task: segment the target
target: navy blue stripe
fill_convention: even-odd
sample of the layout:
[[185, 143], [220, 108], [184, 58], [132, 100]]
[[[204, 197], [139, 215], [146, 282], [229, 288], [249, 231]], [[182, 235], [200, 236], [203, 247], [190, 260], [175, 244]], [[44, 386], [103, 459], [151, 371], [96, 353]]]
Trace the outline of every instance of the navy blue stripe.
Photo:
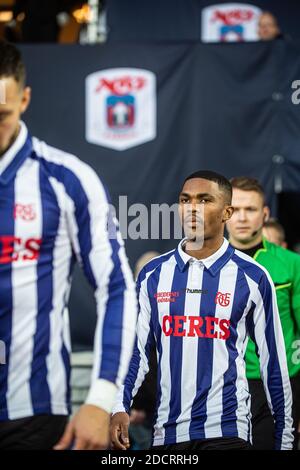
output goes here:
[[111, 246], [112, 252], [111, 258], [113, 263], [113, 269], [110, 275], [108, 287], [108, 301], [107, 301], [102, 333], [102, 360], [99, 373], [99, 377], [115, 383], [117, 379], [121, 354], [122, 342], [122, 332], [124, 308], [124, 293], [126, 289], [126, 285], [119, 255], [120, 246], [117, 240], [117, 229], [113, 221], [112, 209], [110, 208], [108, 216], [108, 238]]
[[[61, 338], [62, 342], [61, 351], [60, 351], [62, 359], [66, 373], [66, 388], [65, 401], [67, 405], [68, 413], [71, 414], [71, 381], [70, 383], [71, 373], [70, 354], [66, 345], [64, 339], [63, 331], [61, 331]], [[74, 251], [72, 251], [72, 255], [69, 262], [69, 270], [68, 279], [69, 285], [71, 285], [72, 279], [72, 274], [75, 262], [76, 262], [76, 257]], [[64, 303], [64, 307], [61, 313], [62, 317], [64, 314], [65, 308], [67, 308], [69, 300], [70, 288], [65, 294]]]
[[249, 394], [246, 403], [247, 408], [249, 409], [249, 413], [247, 415], [248, 424], [247, 441], [250, 442], [251, 442], [252, 435], [251, 428], [251, 396], [249, 392]]
[[240, 268], [238, 268], [236, 284], [234, 288], [234, 296], [232, 306], [232, 310], [229, 329], [230, 333], [230, 337], [226, 341], [226, 346], [228, 354], [228, 368], [224, 375], [224, 383], [222, 400], [223, 406], [223, 411], [221, 421], [222, 434], [225, 436], [232, 435], [238, 435], [236, 416], [238, 405], [236, 392], [237, 392], [236, 384], [237, 376], [236, 360], [239, 354], [236, 348], [236, 343], [238, 338], [237, 331], [238, 325], [244, 313], [250, 294], [250, 290], [244, 274]]
[[234, 253], [234, 248], [230, 245], [228, 245], [227, 249], [223, 255], [215, 261], [209, 269], [210, 272], [214, 275], [216, 275], [225, 265], [233, 255]]
[[265, 275], [265, 273], [262, 268], [261, 268], [256, 264], [253, 261], [249, 256], [249, 260], [246, 260], [242, 258], [238, 255], [236, 251], [235, 251], [232, 257], [232, 259], [242, 270], [249, 278], [257, 284], [259, 284], [261, 277]]
[[69, 414], [71, 414], [71, 388], [70, 384], [71, 372], [70, 355], [68, 350], [66, 346], [63, 341], [61, 349], [61, 354], [64, 365], [64, 366], [66, 373], [66, 391], [65, 400], [67, 408]]
[[[157, 365], [157, 374], [156, 395], [156, 406], [155, 411], [153, 417], [153, 428], [155, 424], [156, 424], [158, 416], [158, 410], [161, 404], [162, 393], [161, 384], [164, 379], [162, 372], [161, 359], [162, 361], [162, 347], [161, 338], [162, 330], [160, 324], [156, 331], [155, 338], [156, 342], [157, 358], [158, 356]], [[156, 315], [155, 312], [154, 315]]]
[[[196, 434], [205, 437], [205, 431], [204, 427], [207, 417], [207, 397], [212, 384], [213, 356], [214, 339], [210, 338], [199, 338], [198, 343], [198, 347], [197, 362], [198, 366], [197, 375], [197, 392], [192, 406], [191, 417], [190, 432], [191, 436]], [[201, 297], [200, 310], [199, 315], [202, 317], [210, 316], [211, 317], [215, 317], [215, 310], [216, 308], [215, 297], [218, 291], [220, 272], [215, 275], [213, 275], [204, 267], [202, 287], [199, 287], [203, 290], [207, 290], [208, 294]]]
[[[171, 443], [176, 442], [176, 421], [181, 412], [181, 390], [182, 368], [182, 356], [183, 338], [179, 336], [170, 335], [170, 356], [169, 360], [171, 381], [170, 409], [167, 423], [164, 424], [165, 430], [165, 443]], [[188, 268], [181, 273], [178, 266], [176, 263], [171, 290], [173, 292], [180, 292], [179, 297], [175, 297], [176, 301], [170, 303], [170, 314], [172, 317], [177, 316], [184, 316], [185, 308], [186, 291], [188, 276]]]
[[[126, 377], [124, 381], [123, 404], [125, 409], [129, 414], [130, 407], [131, 405], [133, 388], [137, 378], [139, 369], [140, 368], [141, 358], [139, 350], [137, 345], [138, 339], [136, 335], [134, 346], [133, 355], [130, 362], [128, 372]], [[145, 278], [141, 270], [139, 274], [136, 284], [137, 303], [139, 308], [138, 309], [138, 315], [140, 315], [139, 295], [140, 291], [141, 283]]]
[[36, 329], [33, 340], [33, 360], [31, 366], [30, 386], [33, 410], [36, 414], [41, 407], [49, 413], [51, 413], [51, 396], [49, 386], [47, 382], [47, 365], [46, 361], [49, 353], [50, 331], [50, 315], [53, 308], [53, 252], [57, 235], [59, 223], [60, 211], [57, 199], [49, 180], [42, 167], [40, 167], [39, 176], [39, 180], [41, 199], [42, 221], [42, 242], [40, 250], [40, 254], [37, 265], [37, 306]]
[[[141, 362], [141, 358], [139, 350], [137, 344], [137, 337], [135, 343], [134, 352], [130, 362], [129, 369], [125, 382], [124, 392], [123, 397], [123, 401], [124, 407], [128, 413], [132, 399], [132, 394], [135, 383], [136, 382]], [[148, 362], [148, 366], [149, 364], [150, 353], [153, 343], [153, 333], [151, 327], [146, 341], [145, 348], [145, 352]]]
[[[125, 380], [125, 384], [123, 396], [123, 404], [126, 410], [129, 411], [130, 406], [132, 399], [132, 393], [138, 374], [141, 363], [141, 358], [139, 350], [137, 344], [138, 338], [136, 337], [135, 341], [134, 352], [129, 366], [129, 370], [127, 376]], [[149, 362], [151, 348], [154, 343], [153, 324], [150, 318], [150, 328], [149, 332], [144, 349], [146, 356]], [[145, 272], [141, 271], [137, 281], [137, 294], [139, 298], [141, 284], [145, 279]], [[149, 280], [148, 278], [147, 283], [147, 290], [151, 289], [148, 284]], [[150, 295], [149, 301], [151, 304], [151, 299], [152, 295]], [[153, 312], [153, 308], [151, 308], [151, 317]], [[159, 273], [161, 266], [159, 266], [158, 271]], [[139, 315], [141, 314], [139, 307]]]
[[[172, 251], [166, 254], [164, 254], [158, 257], [153, 259], [146, 264], [141, 271], [139, 275], [139, 282], [141, 283], [145, 278], [147, 274], [148, 273], [154, 270], [165, 262], [169, 259], [174, 255], [175, 250], [172, 250]], [[157, 282], [158, 284], [159, 277], [156, 276]], [[151, 276], [155, 275], [154, 272]]]
[[259, 290], [263, 300], [266, 322], [265, 334], [270, 358], [267, 368], [268, 373], [267, 376], [268, 387], [270, 394], [273, 409], [276, 415], [276, 445], [279, 450], [281, 446], [282, 437], [285, 426], [284, 417], [285, 419], [285, 400], [281, 372], [277, 349], [273, 317], [272, 292], [270, 283], [265, 275], [264, 275], [259, 285]]
[[179, 252], [179, 251], [178, 247], [175, 251], [175, 257], [177, 264], [179, 267], [180, 271], [183, 271], [188, 263], [188, 261], [185, 262], [182, 258]]
[[251, 306], [247, 314], [246, 323], [247, 333], [248, 331], [249, 336], [254, 343], [256, 348], [256, 352], [257, 356], [259, 356], [259, 352], [257, 346], [254, 329], [255, 329], [254, 321], [253, 318], [254, 312], [256, 308], [256, 305], [252, 300], [251, 305]]
[[123, 401], [123, 405], [127, 413], [129, 413], [132, 399], [132, 394], [133, 390], [138, 374], [141, 362], [141, 358], [139, 350], [137, 345], [138, 341], [136, 336], [134, 346], [133, 355], [130, 362], [128, 372], [124, 382]]
[[[6, 351], [5, 364], [0, 364], [0, 421], [5, 421], [9, 418], [8, 414], [6, 397], [8, 388], [9, 359], [11, 342], [12, 328], [13, 296], [12, 298], [12, 263], [4, 260], [3, 243], [0, 237], [0, 255], [2, 259], [0, 263], [0, 279], [1, 285], [0, 308], [0, 340], [4, 341]], [[14, 235], [14, 201], [15, 196], [14, 191], [14, 184], [12, 183], [6, 187], [0, 186], [0, 210], [1, 232], [1, 237]]]

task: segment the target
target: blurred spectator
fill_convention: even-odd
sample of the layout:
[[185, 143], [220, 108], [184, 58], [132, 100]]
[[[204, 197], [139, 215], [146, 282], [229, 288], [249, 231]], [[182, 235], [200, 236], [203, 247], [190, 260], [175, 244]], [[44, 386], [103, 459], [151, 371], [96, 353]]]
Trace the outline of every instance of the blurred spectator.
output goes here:
[[5, 35], [6, 39], [15, 42], [27, 42], [31, 43], [50, 42], [57, 42], [60, 32], [69, 21], [71, 16], [70, 13], [75, 8], [81, 8], [84, 2], [79, 0], [15, 0], [13, 11], [13, 19], [7, 25], [5, 29]]
[[284, 248], [287, 248], [287, 243], [285, 239], [285, 232], [283, 227], [275, 218], [271, 218], [265, 222], [263, 228], [263, 236], [270, 242], [280, 246]]
[[283, 37], [279, 27], [278, 22], [276, 18], [271, 12], [265, 11], [260, 16], [258, 22], [258, 35], [260, 40], [265, 40], [263, 41], [270, 40], [279, 39]]
[[22, 42], [56, 42], [59, 30], [57, 19], [57, 15], [60, 10], [60, 4], [59, 0], [16, 0], [14, 8], [14, 18], [16, 19], [20, 13], [24, 13], [24, 19], [22, 23]]

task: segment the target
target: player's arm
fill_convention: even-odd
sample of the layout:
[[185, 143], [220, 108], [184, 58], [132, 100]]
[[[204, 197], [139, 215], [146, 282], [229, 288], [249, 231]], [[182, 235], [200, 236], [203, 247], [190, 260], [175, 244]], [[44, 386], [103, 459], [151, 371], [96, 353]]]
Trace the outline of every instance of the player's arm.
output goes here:
[[[126, 375], [134, 344], [137, 311], [135, 286], [125, 253], [117, 222], [109, 202], [109, 196], [95, 172], [85, 164], [80, 163], [66, 182], [68, 196], [66, 203], [66, 210], [68, 226], [73, 249], [95, 294], [98, 318], [94, 344], [94, 360], [91, 385], [86, 401], [75, 418], [71, 423], [73, 425], [72, 432], [77, 435], [75, 448], [95, 448], [106, 447], [109, 440], [109, 418], [115, 399], [118, 387], [122, 384]], [[95, 440], [95, 434], [99, 437], [98, 444]], [[100, 433], [101, 423], [103, 431]]]
[[292, 268], [292, 281], [291, 298], [292, 310], [293, 316], [299, 332], [300, 334], [300, 258], [299, 254], [288, 252], [288, 253], [291, 258], [293, 270]]
[[261, 377], [263, 381], [267, 399], [272, 414], [275, 421], [275, 448], [278, 450], [291, 449], [293, 441], [291, 409], [292, 405], [292, 396], [286, 359], [286, 354], [283, 335], [278, 310], [275, 289], [270, 277], [265, 273], [263, 273], [259, 283], [255, 290], [254, 300], [252, 306], [251, 312], [249, 312], [247, 321], [249, 334], [255, 342], [260, 362]]
[[150, 353], [154, 343], [154, 338], [151, 319], [151, 308], [147, 288], [147, 276], [146, 278], [143, 270], [138, 279], [137, 284], [139, 304], [139, 312], [137, 326], [137, 333], [133, 355], [129, 367], [128, 373], [124, 382], [124, 386], [120, 388], [113, 411], [113, 415], [111, 421], [110, 432], [110, 436], [113, 447], [120, 450], [126, 450], [130, 445], [128, 432], [130, 408], [134, 397], [137, 393], [144, 380], [145, 376], [149, 370]]

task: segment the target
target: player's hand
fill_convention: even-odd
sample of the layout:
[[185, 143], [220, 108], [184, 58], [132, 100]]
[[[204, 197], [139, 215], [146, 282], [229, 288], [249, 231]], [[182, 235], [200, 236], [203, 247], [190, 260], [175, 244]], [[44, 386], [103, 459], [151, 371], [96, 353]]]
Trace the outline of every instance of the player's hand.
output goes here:
[[59, 441], [54, 447], [55, 450], [62, 450], [70, 448], [73, 442], [72, 450], [96, 450], [107, 449], [109, 444], [109, 428], [110, 414], [97, 406], [85, 404], [79, 410], [66, 427], [64, 434]]
[[130, 446], [128, 431], [130, 420], [129, 415], [125, 412], [120, 412], [113, 415], [111, 419], [110, 430], [110, 436], [113, 449], [120, 450], [127, 450]]

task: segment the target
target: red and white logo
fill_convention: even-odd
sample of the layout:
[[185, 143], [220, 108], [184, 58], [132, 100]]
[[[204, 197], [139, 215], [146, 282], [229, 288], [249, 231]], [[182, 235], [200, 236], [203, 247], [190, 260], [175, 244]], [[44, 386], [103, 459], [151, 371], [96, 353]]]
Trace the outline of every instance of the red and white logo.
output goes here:
[[14, 219], [20, 219], [24, 221], [31, 221], [35, 220], [37, 215], [36, 212], [34, 204], [21, 204], [17, 203], [14, 207]]
[[90, 74], [86, 79], [86, 140], [91, 143], [121, 151], [152, 140], [156, 137], [156, 76], [148, 70], [132, 68], [113, 68]]
[[154, 298], [156, 298], [158, 303], [169, 302], [169, 303], [173, 302], [173, 303], [175, 302], [177, 297], [179, 297], [180, 293], [177, 291], [173, 291], [175, 292], [158, 292], [154, 294]]
[[19, 237], [15, 237], [14, 235], [0, 235], [0, 264], [9, 264], [18, 261], [33, 261], [38, 260], [40, 254], [40, 250], [42, 243], [42, 239], [38, 238], [33, 238], [23, 239]]
[[258, 19], [263, 10], [251, 4], [235, 3], [225, 3], [208, 6], [202, 10], [202, 42], [225, 42], [248, 41], [253, 41], [258, 40], [257, 28], [258, 24]]
[[229, 305], [230, 303], [230, 298], [231, 294], [229, 293], [227, 293], [217, 292], [215, 299], [215, 303], [223, 307], [225, 307]]

